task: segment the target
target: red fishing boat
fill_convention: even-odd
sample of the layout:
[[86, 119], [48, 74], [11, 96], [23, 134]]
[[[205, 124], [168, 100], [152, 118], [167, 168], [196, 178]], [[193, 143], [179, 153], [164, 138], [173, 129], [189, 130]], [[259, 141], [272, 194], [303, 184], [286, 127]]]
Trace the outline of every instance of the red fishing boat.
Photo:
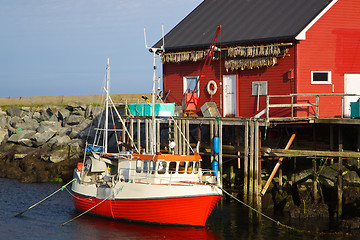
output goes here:
[[[73, 201], [76, 209], [102, 216], [133, 221], [153, 223], [198, 226], [204, 226], [215, 205], [222, 196], [219, 178], [217, 178], [218, 171], [201, 169], [201, 163], [202, 159], [197, 152], [187, 155], [155, 153], [156, 134], [153, 134], [151, 153], [135, 153], [131, 151], [112, 153], [108, 153], [108, 111], [113, 107], [126, 132], [124, 122], [113, 104], [109, 94], [109, 74], [110, 68], [108, 62], [106, 83], [105, 118], [104, 133], [102, 137], [94, 137], [100, 142], [104, 142], [103, 147], [96, 143], [86, 146], [87, 157], [74, 171], [74, 178], [77, 180], [72, 183]], [[139, 152], [133, 142], [132, 144], [134, 152]], [[155, 87], [153, 87], [153, 104], [155, 97]], [[156, 119], [153, 113], [152, 120], [154, 124]]]

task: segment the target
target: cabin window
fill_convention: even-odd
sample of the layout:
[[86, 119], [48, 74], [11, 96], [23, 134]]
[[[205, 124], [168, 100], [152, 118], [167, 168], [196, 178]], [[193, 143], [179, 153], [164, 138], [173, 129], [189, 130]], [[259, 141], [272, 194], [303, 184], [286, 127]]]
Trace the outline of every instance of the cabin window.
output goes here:
[[186, 162], [182, 161], [179, 163], [179, 168], [178, 173], [180, 174], [184, 174], [185, 172], [186, 166]]
[[172, 174], [176, 173], [176, 162], [170, 162], [169, 167], [169, 173]]
[[137, 173], [141, 173], [142, 167], [143, 164], [141, 163], [143, 163], [142, 160], [137, 160], [136, 165], [136, 171]]
[[150, 170], [151, 174], [154, 174], [155, 172], [156, 165], [154, 161], [150, 161]]
[[188, 162], [187, 173], [187, 174], [191, 174], [193, 170], [193, 162]]
[[197, 174], [199, 169], [199, 162], [195, 162], [194, 170], [194, 174]]
[[[187, 93], [193, 93], [195, 89], [196, 83], [198, 79], [198, 76], [191, 76], [187, 77], [183, 77], [183, 90], [184, 94]], [[196, 92], [195, 90], [196, 95], [196, 97], [199, 90], [199, 81], [197, 84]]]
[[331, 71], [311, 71], [311, 84], [331, 84], [332, 82], [331, 75]]
[[167, 165], [165, 161], [160, 161], [158, 165], [158, 174], [165, 174]]
[[143, 165], [143, 171], [144, 173], [148, 173], [149, 171], [149, 160], [144, 160]]

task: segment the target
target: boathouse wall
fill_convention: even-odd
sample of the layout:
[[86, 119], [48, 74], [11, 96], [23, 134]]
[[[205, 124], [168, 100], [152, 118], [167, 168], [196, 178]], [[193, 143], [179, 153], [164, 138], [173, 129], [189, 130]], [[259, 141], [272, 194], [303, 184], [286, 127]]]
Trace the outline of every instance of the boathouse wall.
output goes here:
[[[344, 80], [345, 74], [352, 73], [360, 73], [360, 2], [357, 0], [339, 0], [306, 32], [306, 39], [299, 41], [296, 47], [296, 65], [297, 93], [302, 94], [329, 94], [344, 93]], [[319, 99], [319, 117], [331, 117], [340, 116], [342, 108], [340, 96], [324, 96]], [[315, 84], [311, 82], [312, 71], [331, 71], [331, 82], [320, 84]], [[303, 111], [298, 111], [296, 116], [309, 116], [314, 109], [303, 109]], [[314, 98], [308, 101], [314, 102]]]
[[[266, 108], [266, 95], [257, 96], [252, 94], [252, 82], [267, 81], [267, 95], [281, 95], [295, 93], [295, 79], [290, 79], [288, 75], [288, 71], [295, 68], [295, 49], [293, 45], [289, 50], [286, 56], [278, 58], [278, 62], [276, 66], [251, 69], [238, 70], [232, 71], [230, 69], [226, 70], [224, 60], [220, 61], [212, 61], [211, 65], [208, 69], [206, 79], [202, 79], [199, 85], [200, 91], [200, 97], [198, 105], [198, 112], [200, 112], [200, 107], [207, 102], [215, 102], [221, 114], [223, 113], [222, 98], [223, 98], [222, 77], [225, 75], [236, 75], [236, 103], [237, 113], [236, 117], [253, 117], [260, 111]], [[171, 91], [166, 102], [174, 102], [180, 106], [183, 102], [184, 95], [183, 82], [183, 77], [198, 76], [201, 74], [202, 63], [183, 62], [181, 63], [167, 63], [163, 64], [164, 87], [164, 92]], [[210, 80], [214, 80], [218, 88], [216, 94], [211, 97], [206, 90], [207, 84]], [[289, 110], [282, 108], [272, 112], [272, 116], [281, 117], [290, 115]], [[277, 99], [275, 103], [288, 103], [289, 99]]]

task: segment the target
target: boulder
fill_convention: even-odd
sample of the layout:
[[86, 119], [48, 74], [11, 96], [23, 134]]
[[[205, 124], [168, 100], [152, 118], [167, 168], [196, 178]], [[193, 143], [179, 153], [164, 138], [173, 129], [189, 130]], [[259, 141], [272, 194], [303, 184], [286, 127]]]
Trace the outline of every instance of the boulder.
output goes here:
[[0, 127], [2, 127], [3, 128], [7, 126], [8, 122], [6, 114], [1, 114], [0, 112]]
[[85, 114], [85, 118], [87, 119], [91, 119], [91, 115], [93, 107], [94, 106], [90, 105], [86, 108]]
[[54, 137], [48, 142], [48, 146], [52, 149], [61, 148], [63, 148], [69, 145], [70, 141], [71, 140], [69, 136], [65, 135], [58, 135]]
[[72, 112], [70, 113], [73, 115], [77, 115], [84, 116], [85, 115], [85, 111], [81, 108], [74, 108]]
[[56, 131], [55, 131], [50, 128], [46, 131], [37, 132], [31, 139], [32, 140], [34, 145], [38, 147], [43, 145], [49, 140], [56, 134]]
[[71, 125], [77, 125], [81, 123], [85, 119], [84, 116], [71, 114], [67, 119], [66, 121], [67, 125], [73, 126]]
[[8, 130], [4, 128], [0, 127], [0, 145], [4, 139], [8, 136]]
[[15, 134], [13, 134], [9, 137], [8, 142], [18, 143], [23, 140], [25, 139], [29, 139], [33, 136], [35, 135], [36, 131], [30, 130], [24, 130], [20, 131]]
[[57, 115], [60, 121], [64, 121], [67, 117], [69, 117], [71, 112], [67, 109], [63, 108], [62, 108], [58, 110]]
[[347, 173], [346, 171], [343, 177], [343, 180], [346, 181], [351, 184], [360, 184], [360, 179], [357, 173], [358, 172], [352, 171], [348, 171]]
[[17, 106], [15, 106], [8, 108], [6, 111], [7, 115], [9, 115], [11, 117], [16, 117], [14, 116], [21, 117], [21, 108]]
[[50, 156], [49, 160], [54, 163], [58, 163], [63, 161], [68, 157], [69, 151], [68, 149], [64, 148], [65, 149], [60, 149], [52, 152]]
[[39, 126], [36, 130], [38, 132], [44, 132], [50, 130], [50, 129], [56, 133], [60, 131], [61, 127], [61, 123], [60, 122], [48, 121], [42, 121]]

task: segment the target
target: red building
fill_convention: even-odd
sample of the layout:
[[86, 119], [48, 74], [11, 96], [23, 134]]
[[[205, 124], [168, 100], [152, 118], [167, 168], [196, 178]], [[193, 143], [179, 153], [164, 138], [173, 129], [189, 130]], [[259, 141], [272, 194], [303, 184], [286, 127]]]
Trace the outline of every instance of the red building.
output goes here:
[[[198, 85], [199, 92], [195, 93], [199, 98], [196, 111], [200, 113], [200, 107], [206, 102], [215, 102], [222, 116], [252, 117], [267, 108], [267, 96], [270, 96], [268, 104], [293, 104], [294, 108], [273, 106], [268, 112], [272, 116], [290, 116], [292, 111], [295, 116], [308, 116], [333, 117], [350, 114], [350, 103], [358, 100], [358, 96], [347, 96], [342, 99], [341, 94], [360, 94], [360, 0], [354, 0], [220, 0], [205, 0], [165, 36], [165, 52], [162, 56], [163, 68], [164, 92], [170, 91], [167, 100], [181, 105], [185, 100], [183, 95], [194, 90], [196, 81], [202, 70], [207, 51], [214, 37], [217, 26], [221, 25], [215, 52], [205, 78], [200, 78]], [[215, 81], [218, 90], [211, 96], [207, 90], [208, 81]], [[161, 40], [153, 47], [161, 47]]]

